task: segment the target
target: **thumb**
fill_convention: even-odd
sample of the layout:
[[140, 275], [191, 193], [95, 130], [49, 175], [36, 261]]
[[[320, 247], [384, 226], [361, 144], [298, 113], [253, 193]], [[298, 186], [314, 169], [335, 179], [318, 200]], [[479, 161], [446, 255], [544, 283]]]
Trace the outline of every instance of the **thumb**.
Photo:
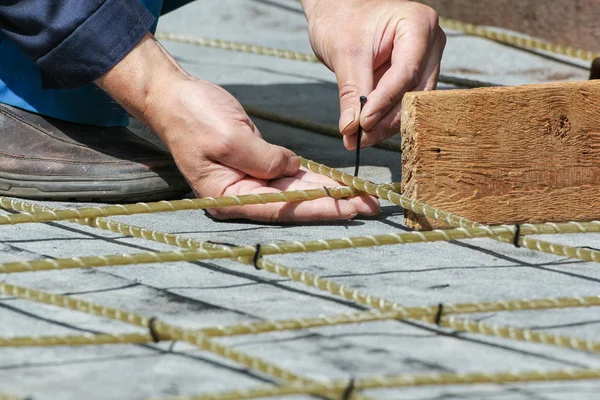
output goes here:
[[211, 157], [214, 160], [227, 166], [238, 170], [255, 178], [262, 179], [274, 179], [283, 176], [291, 176], [298, 172], [300, 165], [300, 160], [293, 152], [283, 147], [271, 144], [265, 141], [259, 134], [255, 134], [248, 130], [241, 130], [234, 136], [228, 136], [232, 139], [213, 147]]
[[338, 83], [340, 103], [340, 113], [339, 128], [341, 133], [346, 136], [355, 135], [358, 130], [360, 118], [360, 97], [369, 95], [373, 89], [373, 62], [370, 55], [355, 55], [345, 57], [336, 63], [335, 71]]

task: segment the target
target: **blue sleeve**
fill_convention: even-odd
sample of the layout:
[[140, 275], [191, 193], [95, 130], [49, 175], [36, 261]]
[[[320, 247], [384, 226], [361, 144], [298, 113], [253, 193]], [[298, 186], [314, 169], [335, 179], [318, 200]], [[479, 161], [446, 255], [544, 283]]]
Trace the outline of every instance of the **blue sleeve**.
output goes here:
[[0, 33], [17, 44], [25, 54], [35, 62], [42, 72], [42, 82], [45, 88], [73, 88], [89, 83], [101, 76], [122, 59], [141, 39], [149, 30], [155, 21], [154, 17], [139, 0], [0, 0]]

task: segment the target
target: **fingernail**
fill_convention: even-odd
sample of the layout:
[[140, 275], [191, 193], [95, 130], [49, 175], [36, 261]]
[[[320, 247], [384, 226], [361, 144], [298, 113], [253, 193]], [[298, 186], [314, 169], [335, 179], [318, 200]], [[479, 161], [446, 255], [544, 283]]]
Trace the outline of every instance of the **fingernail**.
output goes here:
[[356, 117], [356, 110], [352, 108], [348, 108], [343, 111], [343, 112], [341, 116], [341, 124], [343, 127], [341, 130], [342, 134], [348, 127], [348, 126], [354, 122]]

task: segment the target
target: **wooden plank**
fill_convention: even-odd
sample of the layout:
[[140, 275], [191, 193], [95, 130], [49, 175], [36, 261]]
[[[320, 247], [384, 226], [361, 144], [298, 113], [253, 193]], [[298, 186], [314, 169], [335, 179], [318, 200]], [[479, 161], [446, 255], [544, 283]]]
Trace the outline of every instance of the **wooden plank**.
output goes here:
[[441, 16], [480, 25], [487, 25], [500, 27], [519, 32], [555, 43], [593, 51], [600, 52], [600, 42], [597, 38], [598, 34], [598, 21], [600, 21], [600, 6], [597, 0], [450, 0], [416, 0], [434, 8]]
[[[402, 189], [406, 196], [467, 218], [487, 224], [600, 220], [600, 81], [584, 81], [494, 88], [410, 93], [406, 95], [403, 104], [402, 145]], [[420, 229], [440, 228], [445, 225], [407, 212], [405, 221], [409, 227]]]

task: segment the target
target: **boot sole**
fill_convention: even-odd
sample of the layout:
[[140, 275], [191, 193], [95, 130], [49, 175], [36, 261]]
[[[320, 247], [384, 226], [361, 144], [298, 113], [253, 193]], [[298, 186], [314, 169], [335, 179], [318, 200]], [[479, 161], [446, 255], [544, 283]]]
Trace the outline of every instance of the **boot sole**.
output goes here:
[[159, 177], [155, 175], [143, 176], [127, 179], [122, 178], [94, 180], [90, 178], [74, 177], [59, 177], [27, 176], [12, 174], [0, 173], [0, 195], [38, 200], [59, 201], [102, 202], [108, 203], [121, 202], [131, 202], [165, 200], [181, 198], [192, 191], [183, 178], [176, 177], [172, 180], [176, 183], [169, 185], [163, 180], [170, 177]]

